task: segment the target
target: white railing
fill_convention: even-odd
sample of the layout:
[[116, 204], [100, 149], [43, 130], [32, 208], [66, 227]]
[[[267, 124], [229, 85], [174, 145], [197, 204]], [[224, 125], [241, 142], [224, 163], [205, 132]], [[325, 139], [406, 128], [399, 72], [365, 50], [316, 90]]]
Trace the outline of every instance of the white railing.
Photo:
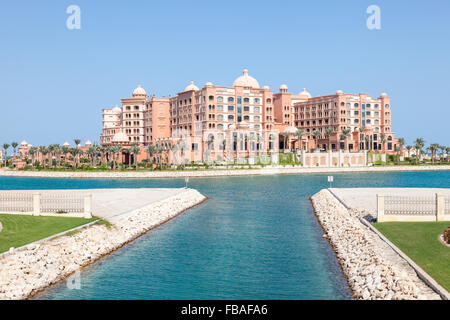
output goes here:
[[436, 200], [434, 196], [424, 197], [395, 196], [385, 196], [384, 199], [385, 202], [384, 207], [384, 215], [431, 215], [435, 216], [437, 211], [436, 204]]
[[30, 193], [13, 193], [7, 192], [9, 193], [0, 193], [0, 213], [17, 212], [33, 212], [33, 195]]
[[62, 216], [79, 217], [92, 218], [92, 194], [82, 194], [70, 192], [31, 192], [9, 191], [4, 192], [0, 192], [0, 213], [15, 214], [26, 214], [38, 216], [40, 215], [47, 216]]
[[401, 196], [391, 195], [387, 196], [379, 194], [377, 196], [377, 222], [400, 221], [450, 221], [450, 199], [441, 194], [436, 193], [434, 196]]

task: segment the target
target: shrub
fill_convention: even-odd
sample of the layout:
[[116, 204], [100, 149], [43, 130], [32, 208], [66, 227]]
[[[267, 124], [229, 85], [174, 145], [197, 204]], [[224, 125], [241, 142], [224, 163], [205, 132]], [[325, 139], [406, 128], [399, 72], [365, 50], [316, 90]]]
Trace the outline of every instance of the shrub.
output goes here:
[[444, 232], [443, 236], [444, 240], [445, 243], [450, 244], [450, 227], [448, 227]]

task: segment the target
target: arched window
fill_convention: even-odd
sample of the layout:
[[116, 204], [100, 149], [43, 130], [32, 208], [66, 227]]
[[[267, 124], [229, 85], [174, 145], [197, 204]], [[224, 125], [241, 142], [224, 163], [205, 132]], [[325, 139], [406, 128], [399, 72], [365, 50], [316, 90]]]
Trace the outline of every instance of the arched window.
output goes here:
[[232, 97], [228, 97], [228, 102], [234, 102], [234, 98]]
[[222, 102], [223, 101], [223, 97], [222, 96], [218, 96], [217, 99], [218, 102]]

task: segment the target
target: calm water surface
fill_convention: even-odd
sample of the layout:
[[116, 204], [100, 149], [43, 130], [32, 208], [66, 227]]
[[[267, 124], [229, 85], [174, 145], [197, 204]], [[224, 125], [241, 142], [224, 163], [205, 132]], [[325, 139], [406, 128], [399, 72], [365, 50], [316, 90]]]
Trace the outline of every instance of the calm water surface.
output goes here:
[[[327, 241], [321, 238], [323, 232], [317, 222], [308, 198], [321, 189], [327, 187], [327, 174], [252, 177], [200, 178], [191, 179], [190, 186], [211, 198], [206, 202], [158, 228], [82, 271], [81, 276], [81, 290], [69, 290], [64, 281], [38, 297], [42, 299], [351, 299], [348, 286], [333, 252]], [[98, 188], [181, 187], [185, 184], [183, 179], [150, 179], [136, 180], [14, 178], [0, 177], [0, 189], [43, 189]], [[369, 173], [335, 174], [335, 187], [450, 187], [450, 172], [403, 172], [399, 173]]]

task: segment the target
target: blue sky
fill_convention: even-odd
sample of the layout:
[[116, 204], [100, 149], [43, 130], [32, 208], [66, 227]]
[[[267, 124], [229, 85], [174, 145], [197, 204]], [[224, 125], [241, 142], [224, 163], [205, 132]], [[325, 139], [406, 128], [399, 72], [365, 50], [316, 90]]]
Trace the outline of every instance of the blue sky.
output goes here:
[[[392, 98], [393, 130], [410, 144], [417, 137], [423, 137], [429, 143], [450, 144], [448, 125], [450, 114], [448, 101], [450, 65], [449, 57], [450, 5], [449, 0], [419, 1], [342, 0], [338, 1], [233, 1], [109, 1], [56, 0], [52, 1], [3, 1], [0, 5], [0, 97], [2, 102], [0, 128], [0, 143], [26, 140], [34, 145], [71, 142], [74, 137], [98, 142], [101, 129], [101, 110], [120, 103], [120, 98], [128, 97], [139, 83], [151, 94], [161, 96], [179, 93], [192, 79], [200, 86], [209, 81], [219, 85], [230, 85], [245, 67], [262, 84], [277, 90], [285, 82], [291, 92], [300, 92], [304, 86], [313, 96], [334, 93], [338, 88], [347, 93], [366, 93], [372, 97], [386, 91]], [[76, 3], [81, 9], [81, 30], [67, 30], [66, 25], [66, 7]], [[373, 3], [381, 8], [381, 30], [371, 31], [366, 28], [367, 7]]]

